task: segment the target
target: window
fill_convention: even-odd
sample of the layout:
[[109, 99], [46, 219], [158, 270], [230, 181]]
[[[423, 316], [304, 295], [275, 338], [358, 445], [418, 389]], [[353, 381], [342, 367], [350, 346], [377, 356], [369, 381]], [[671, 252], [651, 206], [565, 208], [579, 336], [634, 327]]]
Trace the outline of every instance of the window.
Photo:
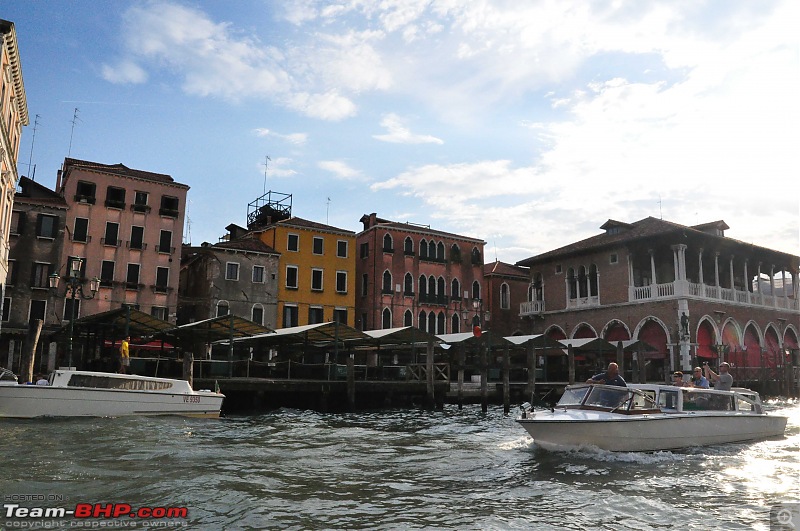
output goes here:
[[239, 281], [239, 263], [231, 262], [227, 262], [226, 265], [225, 279], [230, 280]]
[[16, 260], [8, 260], [8, 272], [6, 280], [6, 285], [15, 285], [17, 278], [17, 271]]
[[308, 324], [318, 324], [324, 322], [323, 307], [313, 306], [309, 307], [308, 318]]
[[221, 300], [217, 302], [216, 309], [216, 317], [224, 316], [229, 314], [229, 304], [226, 300]]
[[451, 257], [451, 261], [455, 263], [461, 263], [461, 253], [460, 248], [458, 245], [454, 243], [451, 247], [450, 255]]
[[138, 264], [129, 263], [127, 267], [126, 284], [126, 289], [138, 289], [140, 268], [140, 265]]
[[432, 239], [429, 243], [428, 248], [428, 259], [432, 260], [436, 260], [437, 258], [437, 248], [435, 243]]
[[413, 326], [413, 315], [411, 311], [410, 310], [406, 310], [404, 314], [404, 326], [408, 327]]
[[254, 265], [252, 272], [252, 283], [264, 283], [264, 278], [265, 270], [264, 266]]
[[156, 282], [155, 284], [157, 292], [166, 292], [168, 289], [169, 271], [169, 267], [156, 267]]
[[156, 252], [163, 253], [170, 253], [174, 251], [172, 247], [172, 231], [168, 230], [161, 230], [160, 233], [159, 244]]
[[480, 299], [481, 297], [480, 283], [478, 281], [474, 281], [472, 285], [472, 298], [475, 299]]
[[284, 305], [283, 320], [282, 326], [285, 328], [290, 327], [294, 327], [298, 326], [298, 310], [297, 306], [289, 305]]
[[367, 313], [362, 313], [361, 315], [360, 330], [364, 331], [368, 328], [367, 323]]
[[134, 197], [134, 203], [132, 206], [132, 210], [136, 212], [149, 212], [150, 208], [148, 205], [148, 193], [146, 192], [136, 191]]
[[295, 234], [288, 234], [287, 239], [287, 250], [295, 252], [299, 251], [299, 235]]
[[108, 261], [104, 260], [101, 264], [100, 286], [105, 287], [112, 287], [113, 280], [114, 276], [115, 262], [113, 261]]
[[369, 244], [370, 243], [366, 242], [360, 245], [360, 257], [363, 259], [368, 258], [369, 254]]
[[392, 253], [393, 251], [393, 243], [392, 238], [390, 234], [385, 234], [383, 238], [383, 252]]
[[323, 253], [323, 243], [324, 241], [322, 237], [314, 237], [313, 240], [313, 246], [312, 250], [313, 254], [320, 255], [324, 254]]
[[361, 284], [361, 293], [362, 297], [367, 296], [368, 292], [368, 283], [369, 279], [368, 274], [364, 274], [362, 275]]
[[38, 319], [45, 321], [46, 309], [46, 300], [31, 300], [29, 308], [29, 322]]
[[84, 242], [84, 243], [88, 241], [88, 218], [84, 218], [76, 217], [74, 221], [74, 225], [72, 237], [72, 240], [78, 242]]
[[420, 240], [419, 255], [420, 259], [427, 259], [428, 255], [428, 245], [426, 240], [424, 239]]
[[427, 288], [427, 279], [424, 274], [418, 278], [419, 288], [419, 295], [420, 301], [426, 302], [427, 294], [428, 293]]
[[12, 301], [10, 297], [4, 297], [3, 301], [2, 316], [2, 322], [8, 322], [10, 318], [11, 301]]
[[48, 263], [41, 263], [35, 262], [32, 268], [31, 287], [36, 288], [49, 288], [49, 276], [51, 272], [51, 265]]
[[500, 290], [500, 309], [510, 309], [510, 298], [509, 285], [506, 283], [502, 283]]
[[388, 270], [383, 272], [382, 289], [382, 294], [392, 294], [393, 290], [392, 289], [392, 275]]
[[119, 232], [119, 224], [114, 222], [106, 222], [106, 227], [104, 237], [101, 243], [105, 245], [112, 246], [118, 246], [119, 244], [118, 236]]
[[251, 321], [252, 321], [258, 324], [263, 325], [263, 321], [264, 313], [263, 307], [259, 304], [255, 304], [252, 309], [251, 314]]
[[336, 271], [336, 293], [347, 293], [347, 271]]
[[348, 317], [347, 314], [347, 309], [343, 308], [335, 308], [333, 316], [334, 322], [346, 325]]
[[176, 218], [178, 214], [179, 201], [177, 197], [167, 196], [162, 196], [161, 201], [161, 207], [159, 211], [159, 214], [166, 217], [171, 217]]
[[80, 306], [81, 300], [77, 299], [65, 298], [63, 320], [66, 321], [79, 318], [80, 316]]
[[286, 282], [285, 287], [291, 289], [298, 289], [298, 270], [297, 266], [286, 265]]
[[314, 291], [323, 291], [323, 270], [314, 268], [311, 272], [312, 273], [311, 278], [311, 289]]
[[154, 317], [163, 321], [168, 321], [168, 308], [161, 306], [151, 306], [151, 315]]
[[477, 247], [473, 247], [471, 255], [471, 261], [473, 265], [483, 265], [483, 262], [481, 253]]
[[445, 312], [440, 312], [437, 316], [437, 333], [442, 334], [446, 333], [445, 327], [446, 325], [446, 319], [444, 313]]
[[125, 204], [125, 197], [126, 193], [125, 189], [112, 186], [108, 186], [107, 191], [106, 197], [105, 206], [111, 208], [124, 208]]
[[561, 264], [557, 264], [556, 266], [555, 264], [555, 274], [562, 274], [563, 271], [562, 266]]
[[337, 240], [337, 257], [343, 258], [347, 258], [348, 254], [348, 242], [344, 240]]
[[461, 300], [460, 283], [458, 279], [454, 278], [452, 281], [451, 286], [451, 295], [452, 299], [457, 300]]
[[96, 200], [95, 196], [96, 194], [96, 187], [95, 183], [83, 181], [78, 181], [76, 189], [76, 193], [74, 200], [81, 203], [95, 204]]
[[618, 262], [618, 254], [616, 253], [612, 253], [609, 258], [610, 265], [611, 264], [617, 264]]
[[406, 237], [404, 241], [404, 255], [409, 255], [413, 256], [415, 254], [414, 251], [414, 246], [413, 241], [410, 237]]
[[144, 227], [140, 226], [131, 226], [131, 232], [129, 246], [132, 249], [136, 249], [141, 250], [145, 248], [143, 240]]
[[413, 278], [410, 273], [406, 273], [404, 277], [404, 295], [409, 296], [413, 296], [414, 292], [413, 287]]
[[387, 329], [392, 328], [392, 319], [391, 312], [388, 307], [383, 309], [382, 314], [382, 329]]
[[460, 333], [460, 322], [458, 314], [453, 314], [451, 320], [451, 333]]
[[420, 311], [418, 317], [418, 328], [423, 331], [426, 331], [427, 320], [426, 317], [426, 312], [424, 311]]
[[45, 238], [55, 238], [57, 234], [58, 224], [58, 217], [44, 214], [39, 214], [37, 218], [37, 236]]
[[20, 234], [24, 228], [24, 224], [26, 219], [26, 213], [19, 211], [13, 211], [12, 213], [10, 229], [10, 234]]
[[442, 242], [438, 242], [436, 250], [436, 254], [437, 260], [442, 261], [446, 260], [445, 259], [445, 250], [444, 246]]

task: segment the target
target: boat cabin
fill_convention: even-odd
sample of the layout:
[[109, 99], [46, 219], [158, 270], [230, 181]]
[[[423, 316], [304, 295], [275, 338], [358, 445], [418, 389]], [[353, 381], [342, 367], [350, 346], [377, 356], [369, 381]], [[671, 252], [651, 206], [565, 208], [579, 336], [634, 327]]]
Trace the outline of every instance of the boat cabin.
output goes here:
[[134, 375], [111, 373], [104, 373], [85, 371], [57, 370], [50, 375], [49, 381], [51, 386], [62, 387], [71, 387], [139, 391], [164, 392], [179, 394], [191, 394], [191, 388], [187, 381]]

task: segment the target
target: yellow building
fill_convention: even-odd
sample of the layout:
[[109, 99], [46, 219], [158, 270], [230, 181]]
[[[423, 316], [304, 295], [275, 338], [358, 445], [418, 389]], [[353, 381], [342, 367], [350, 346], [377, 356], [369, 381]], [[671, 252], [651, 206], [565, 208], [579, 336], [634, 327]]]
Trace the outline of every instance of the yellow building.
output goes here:
[[9, 239], [14, 194], [18, 182], [17, 163], [20, 145], [21, 128], [29, 123], [28, 111], [15, 29], [13, 22], [0, 20], [0, 191], [0, 283], [4, 290], [8, 269]]
[[355, 232], [295, 217], [291, 217], [258, 230], [259, 236], [264, 243], [281, 253], [278, 277], [278, 327], [282, 328], [327, 322], [336, 320], [354, 327], [355, 311]]

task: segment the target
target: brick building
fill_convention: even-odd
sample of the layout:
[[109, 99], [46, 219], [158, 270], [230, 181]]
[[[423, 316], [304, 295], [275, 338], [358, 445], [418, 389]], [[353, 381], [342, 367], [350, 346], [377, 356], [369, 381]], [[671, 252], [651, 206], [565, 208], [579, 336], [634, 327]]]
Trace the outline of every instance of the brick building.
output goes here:
[[528, 268], [518, 266], [498, 261], [484, 265], [484, 278], [485, 286], [484, 305], [490, 318], [483, 326], [497, 335], [504, 336], [519, 335], [526, 330], [525, 323], [519, 312], [520, 305], [528, 300], [529, 274]]
[[356, 272], [358, 279], [358, 292], [356, 297], [357, 327], [363, 330], [382, 329], [412, 325], [434, 334], [453, 333], [469, 329], [476, 314], [485, 312], [483, 305], [483, 257], [485, 241], [435, 230], [428, 226], [395, 222], [379, 218], [373, 213], [361, 218], [364, 230], [355, 236], [358, 253], [356, 260]]
[[719, 221], [690, 227], [650, 217], [631, 223], [609, 220], [602, 227], [603, 233], [549, 252], [523, 260], [516, 264], [530, 268], [529, 300], [520, 305], [520, 315], [529, 320], [528, 333], [545, 333], [556, 338], [600, 337], [611, 340], [640, 339], [657, 348], [657, 352], [648, 354], [648, 378], [661, 378], [670, 370], [686, 369], [704, 359], [716, 364], [723, 360], [734, 364], [734, 376], [740, 379], [754, 378], [754, 374], [784, 366], [794, 352], [796, 361], [800, 328], [800, 306], [797, 299], [800, 257], [725, 237], [726, 223]]

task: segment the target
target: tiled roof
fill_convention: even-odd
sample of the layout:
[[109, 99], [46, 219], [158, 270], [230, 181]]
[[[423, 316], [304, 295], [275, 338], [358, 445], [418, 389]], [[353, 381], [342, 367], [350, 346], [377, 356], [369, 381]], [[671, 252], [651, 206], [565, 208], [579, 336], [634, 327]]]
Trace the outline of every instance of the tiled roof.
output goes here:
[[[716, 236], [699, 229], [710, 227], [727, 228], [725, 222], [721, 220], [691, 227], [651, 217], [627, 224], [609, 219], [602, 227], [607, 228], [616, 228], [620, 230], [603, 233], [554, 250], [519, 261], [517, 265], [529, 267], [546, 261], [556, 257], [562, 257], [584, 253], [639, 240], [651, 238], [662, 235], [681, 232], [687, 235], [695, 235], [705, 238], [757, 247], [751, 244], [722, 236]], [[783, 255], [790, 256], [783, 253], [765, 248], [761, 249]]]
[[237, 250], [273, 254], [281, 254], [259, 239], [257, 238], [247, 237], [235, 240], [219, 242], [211, 246], [212, 248]]
[[355, 234], [354, 231], [343, 229], [328, 225], [315, 222], [297, 217], [293, 217], [277, 222], [270, 226], [278, 225], [287, 226], [291, 226], [310, 229], [348, 234]]
[[393, 229], [401, 231], [441, 237], [469, 241], [477, 243], [486, 243], [480, 239], [432, 229], [429, 226], [410, 223], [397, 222], [380, 218], [376, 218], [376, 224], [361, 233], [371, 230], [378, 229]]
[[21, 190], [14, 195], [14, 203], [29, 204], [47, 205], [60, 208], [67, 208], [68, 206], [63, 196], [25, 176], [20, 176], [18, 185]]
[[500, 261], [496, 261], [492, 263], [488, 263], [484, 265], [484, 276], [496, 275], [510, 277], [519, 277], [527, 279], [529, 275], [529, 268], [517, 266]]
[[173, 178], [169, 175], [151, 172], [129, 168], [121, 163], [110, 165], [100, 163], [69, 158], [65, 158], [65, 168], [77, 168], [120, 176], [140, 179], [163, 183], [172, 184], [189, 187], [180, 183], [176, 183]]

